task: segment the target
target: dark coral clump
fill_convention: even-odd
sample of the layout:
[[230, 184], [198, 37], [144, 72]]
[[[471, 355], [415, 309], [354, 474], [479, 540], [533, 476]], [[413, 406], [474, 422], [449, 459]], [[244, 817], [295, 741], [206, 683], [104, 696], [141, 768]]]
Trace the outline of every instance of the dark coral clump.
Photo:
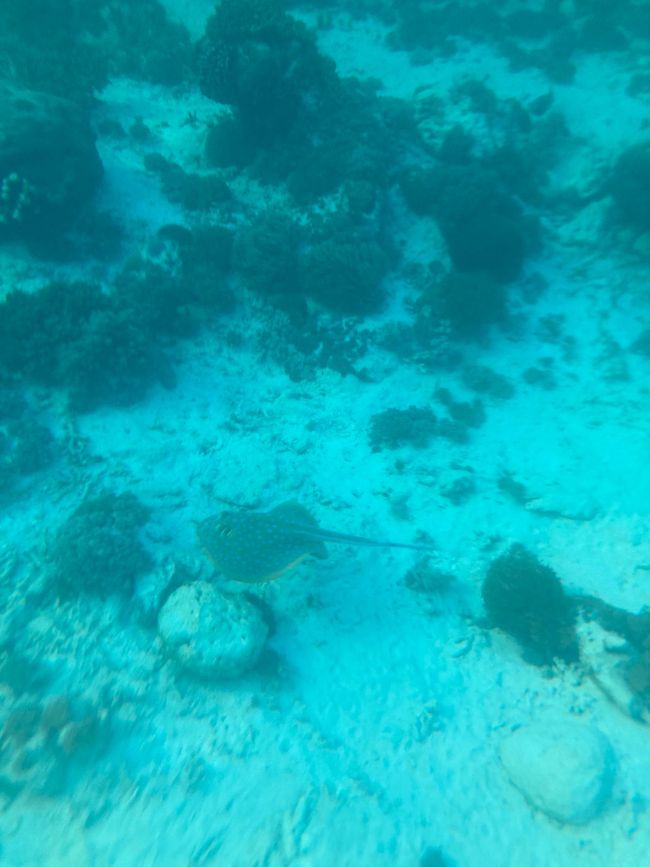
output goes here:
[[450, 863], [441, 847], [427, 847], [420, 857], [419, 863], [419, 867], [451, 867]]
[[17, 86], [14, 82], [0, 80], [0, 239], [6, 238], [27, 241], [37, 253], [43, 248], [57, 247], [55, 241], [68, 229], [82, 224], [81, 216], [90, 209], [93, 195], [102, 177], [102, 165], [96, 148], [88, 112], [69, 100]]
[[511, 185], [494, 170], [476, 163], [466, 165], [454, 165], [412, 170], [402, 178], [402, 189], [408, 204], [416, 213], [430, 215], [437, 220], [455, 269], [461, 272], [484, 272], [496, 281], [505, 283], [515, 279], [522, 268], [527, 251], [531, 228], [517, 200], [509, 189]]
[[[210, 223], [200, 223], [195, 225], [185, 239], [177, 242], [181, 264], [181, 280], [185, 303], [201, 308], [210, 314], [231, 312], [235, 304], [234, 297], [227, 283], [227, 276], [231, 268], [233, 249], [233, 233], [222, 225]], [[165, 238], [165, 226], [159, 232], [159, 238]]]
[[405, 586], [418, 593], [429, 594], [436, 596], [446, 594], [456, 582], [456, 576], [432, 565], [427, 557], [420, 560], [405, 573], [404, 580]]
[[0, 305], [0, 371], [40, 385], [64, 389], [73, 409], [86, 412], [105, 404], [127, 406], [141, 399], [156, 382], [171, 389], [176, 379], [166, 349], [172, 339], [196, 333], [207, 316], [231, 311], [234, 301], [226, 282], [232, 255], [232, 232], [218, 225], [198, 225], [191, 231], [180, 226], [164, 226], [143, 253], [129, 258], [108, 288], [89, 282], [53, 282], [34, 292], [11, 291]]
[[372, 450], [396, 449], [406, 444], [418, 449], [426, 448], [433, 436], [438, 434], [438, 425], [435, 414], [427, 407], [410, 406], [406, 409], [391, 408], [376, 414], [371, 417], [369, 436], [369, 442]]
[[197, 212], [208, 211], [230, 199], [230, 191], [226, 183], [220, 175], [213, 173], [204, 174], [188, 173], [179, 165], [168, 160], [159, 154], [153, 153], [147, 155], [144, 162], [147, 169], [158, 175], [160, 179], [162, 190], [168, 200], [179, 205], [188, 210]]
[[0, 30], [3, 34], [2, 47], [16, 77], [29, 87], [63, 96], [70, 96], [77, 101], [89, 99], [93, 91], [101, 89], [107, 83], [109, 72], [108, 58], [100, 54], [87, 38], [91, 34], [97, 34], [104, 26], [100, 4], [91, 2], [81, 3], [77, 0], [5, 0], [0, 7]]
[[177, 84], [189, 74], [191, 50], [189, 34], [185, 28], [169, 20], [163, 7], [157, 0], [141, 0], [134, 4], [115, 3], [110, 0], [4, 0], [0, 6], [0, 27], [2, 50], [15, 77], [30, 87], [71, 98], [78, 102], [90, 103], [94, 92], [99, 91], [112, 76], [124, 75], [141, 78], [161, 84]]
[[472, 391], [496, 400], [507, 400], [514, 395], [515, 388], [506, 377], [485, 365], [470, 363], [463, 368], [462, 377], [464, 384]]
[[199, 83], [204, 95], [231, 107], [231, 114], [218, 119], [206, 139], [206, 157], [211, 165], [244, 168], [263, 183], [284, 183], [298, 205], [309, 205], [351, 181], [387, 188], [406, 146], [414, 139], [412, 116], [398, 101], [377, 97], [375, 84], [340, 78], [331, 59], [320, 53], [314, 36], [303, 23], [288, 15], [276, 0], [222, 0], [209, 22], [199, 49]]
[[304, 256], [301, 262], [301, 276], [305, 292], [324, 307], [335, 312], [352, 315], [363, 315], [378, 311], [385, 301], [385, 293], [382, 283], [388, 269], [388, 256], [375, 240], [340, 239], [333, 237], [314, 245]]
[[55, 457], [55, 441], [50, 429], [31, 414], [26, 414], [21, 419], [4, 424], [0, 420], [0, 485], [22, 475], [28, 475], [41, 471], [51, 464]]
[[439, 328], [440, 319], [446, 320], [457, 337], [470, 338], [480, 337], [491, 326], [504, 322], [507, 315], [507, 290], [503, 283], [496, 280], [486, 272], [460, 272], [452, 271], [424, 289], [415, 305], [419, 333], [424, 336], [428, 333], [435, 334]]
[[29, 476], [44, 470], [56, 460], [56, 441], [50, 429], [19, 391], [0, 380], [0, 499], [3, 494], [13, 495], [15, 483], [22, 477]]
[[[232, 263], [247, 288], [271, 300], [274, 305], [305, 320], [307, 310], [306, 299], [311, 299], [322, 307], [339, 314], [363, 316], [377, 311], [384, 303], [386, 294], [383, 282], [391, 263], [390, 255], [369, 232], [363, 234], [355, 228], [346, 214], [317, 228], [301, 226], [283, 211], [270, 210], [239, 231], [235, 239]], [[340, 222], [344, 224], [346, 232], [341, 229]]]
[[475, 495], [477, 488], [475, 479], [470, 475], [463, 475], [456, 478], [441, 488], [441, 495], [447, 499], [455, 506], [459, 506], [465, 503]]
[[270, 357], [283, 368], [291, 380], [295, 382], [314, 379], [318, 372], [324, 369], [331, 369], [341, 374], [354, 376], [365, 382], [369, 381], [369, 374], [359, 363], [367, 352], [369, 343], [367, 332], [359, 330], [351, 320], [335, 320], [328, 322], [321, 318], [301, 314], [296, 310], [293, 316], [268, 310], [265, 326], [257, 333], [257, 345], [262, 357]]
[[136, 577], [151, 567], [152, 561], [139, 538], [140, 530], [149, 518], [148, 509], [130, 492], [119, 494], [105, 492], [86, 500], [69, 516], [56, 535], [50, 554], [53, 584], [60, 595], [68, 597], [87, 592], [103, 596], [111, 594], [131, 594]]
[[442, 230], [452, 262], [457, 270], [463, 272], [485, 272], [496, 280], [506, 282], [512, 281], [519, 275], [525, 258], [526, 244], [524, 229], [520, 217], [495, 212], [481, 213], [477, 212], [458, 221], [442, 225]]
[[321, 93], [329, 76], [333, 74], [333, 64], [319, 54], [313, 39], [304, 26], [286, 14], [277, 0], [223, 0], [208, 23], [201, 49], [200, 86], [203, 93], [210, 98], [232, 106], [238, 123], [249, 137], [265, 147], [288, 135], [307, 114], [316, 112], [321, 100]]
[[521, 544], [513, 544], [507, 552], [494, 560], [490, 565], [483, 584], [482, 595], [487, 613], [492, 625], [503, 630], [518, 642], [527, 660], [534, 664], [541, 665], [551, 664], [556, 658], [570, 663], [578, 660], [578, 644], [575, 628], [576, 609], [570, 598], [566, 595], [559, 578], [551, 568], [543, 564]]
[[143, 398], [152, 384], [159, 383], [171, 388], [175, 383], [175, 377], [169, 361], [157, 344], [152, 333], [141, 328], [139, 322], [126, 310], [109, 310], [92, 315], [87, 325], [62, 358], [61, 371], [61, 384], [67, 388], [71, 407], [84, 413], [104, 404], [123, 406], [131, 405]]
[[[200, 224], [190, 229], [169, 223], [161, 228], [143, 253], [130, 258], [117, 276], [112, 299], [113, 303], [136, 323], [143, 334], [161, 338], [187, 337], [197, 332], [203, 319], [208, 315], [231, 312], [235, 301], [225, 279], [230, 267], [232, 248], [232, 233], [220, 225]], [[161, 382], [163, 373], [167, 384], [168, 372], [161, 366]]]
[[246, 131], [238, 120], [231, 115], [223, 114], [211, 124], [206, 135], [205, 150], [206, 161], [211, 166], [219, 168], [230, 167], [243, 168], [251, 163], [255, 155], [255, 144], [247, 135]]
[[72, 283], [54, 282], [35, 293], [11, 292], [0, 306], [0, 366], [35, 383], [67, 389], [73, 408], [86, 411], [105, 403], [127, 405], [141, 398], [152, 383], [158, 381], [171, 385], [171, 368], [156, 340], [150, 326], [136, 310], [126, 308], [104, 293], [98, 285], [80, 282]]
[[620, 155], [614, 167], [609, 183], [609, 189], [621, 220], [625, 223], [643, 231], [650, 231], [650, 140], [630, 147]]
[[450, 273], [427, 281], [415, 305], [417, 333], [425, 340], [435, 338], [442, 319], [449, 323], [457, 338], [474, 338], [482, 335], [490, 326], [504, 322], [508, 314], [508, 285], [519, 276], [529, 251], [538, 240], [538, 225], [524, 213], [520, 199], [535, 199], [535, 183], [529, 190], [530, 180], [525, 170], [512, 169], [498, 151], [482, 161], [453, 162], [408, 170], [401, 178], [401, 186], [407, 203], [416, 214], [435, 218], [444, 239], [453, 269]]
[[435, 390], [434, 394], [435, 398], [447, 408], [450, 418], [454, 421], [466, 427], [475, 428], [482, 426], [486, 419], [485, 409], [481, 401], [477, 397], [470, 402], [457, 400], [448, 389], [442, 387]]
[[28, 293], [17, 291], [10, 292], [1, 306], [0, 327], [0, 364], [12, 373], [18, 373], [35, 382], [46, 385], [59, 384], [63, 379], [64, 349], [78, 339], [94, 313], [107, 310], [107, 301], [98, 285], [82, 282], [69, 283], [52, 282], [38, 292]]
[[[96, 148], [91, 118], [95, 96], [114, 76], [129, 75], [168, 85], [180, 83], [189, 74], [191, 50], [189, 35], [183, 26], [170, 22], [159, 0], [142, 0], [135, 4], [116, 3], [109, 0], [2, 0], [0, 10], [0, 238], [22, 239], [38, 257], [53, 259], [82, 258], [102, 247], [105, 241], [106, 218], [98, 228], [92, 199], [102, 177], [102, 164]], [[184, 186], [202, 187], [194, 196], [205, 196], [205, 188], [192, 176]]]
[[254, 292], [273, 298], [281, 297], [289, 300], [299, 294], [298, 255], [298, 247], [301, 236], [301, 229], [294, 220], [280, 211], [269, 211], [240, 231], [234, 240], [233, 259], [234, 268], [239, 272], [245, 286]]

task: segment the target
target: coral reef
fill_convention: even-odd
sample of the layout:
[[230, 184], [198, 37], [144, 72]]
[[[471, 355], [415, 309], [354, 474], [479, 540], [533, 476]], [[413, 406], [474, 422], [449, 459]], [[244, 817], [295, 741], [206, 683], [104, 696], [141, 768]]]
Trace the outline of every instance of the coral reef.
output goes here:
[[145, 167], [159, 176], [164, 194], [170, 201], [178, 204], [190, 211], [209, 211], [216, 206], [229, 200], [231, 195], [228, 186], [222, 177], [215, 173], [200, 174], [187, 172], [180, 166], [167, 160], [159, 154], [150, 153], [145, 156]]
[[103, 0], [5, 0], [0, 7], [0, 39], [3, 53], [16, 79], [28, 87], [69, 98], [80, 104], [90, 105], [94, 92], [101, 90], [111, 76], [127, 75], [163, 84], [177, 84], [188, 76], [191, 68], [191, 47], [189, 35], [183, 27], [168, 20], [163, 7], [155, 0], [142, 0], [137, 4], [131, 5]]
[[378, 311], [385, 299], [385, 293], [381, 283], [388, 269], [388, 257], [378, 243], [372, 240], [352, 239], [331, 238], [316, 244], [307, 251], [300, 263], [301, 277], [305, 292], [326, 308], [340, 313], [361, 315]]
[[172, 389], [176, 380], [166, 349], [169, 338], [196, 334], [207, 314], [226, 313], [233, 308], [234, 297], [227, 283], [232, 247], [232, 233], [220, 225], [198, 224], [192, 230], [165, 225], [141, 252], [127, 259], [109, 287], [87, 282], [53, 282], [33, 292], [11, 291], [0, 305], [0, 373], [16, 374], [30, 382], [62, 389], [68, 394], [70, 407], [78, 411], [90, 411], [103, 404], [128, 405], [142, 398], [155, 382]]
[[35, 293], [11, 292], [0, 306], [0, 366], [33, 382], [68, 390], [71, 406], [84, 412], [104, 403], [128, 404], [140, 399], [153, 381], [173, 385], [171, 368], [150, 327], [132, 299], [128, 300], [129, 307], [120, 305], [119, 298], [106, 296], [98, 285], [79, 282], [68, 284], [52, 283]]
[[375, 238], [360, 235], [344, 215], [316, 229], [301, 226], [284, 212], [271, 210], [262, 214], [255, 222], [241, 229], [235, 239], [233, 260], [245, 286], [269, 299], [275, 305], [306, 322], [306, 298], [310, 298], [321, 306], [333, 312], [348, 315], [366, 315], [377, 311], [385, 301], [383, 282], [390, 264], [390, 256]]
[[483, 583], [482, 594], [486, 610], [491, 623], [513, 637], [519, 644], [527, 660], [536, 665], [551, 664], [556, 658], [568, 662], [576, 662], [578, 658], [578, 645], [575, 627], [576, 614], [574, 604], [566, 594], [556, 573], [519, 544], [513, 544], [507, 552], [494, 560], [490, 565]]
[[476, 481], [471, 475], [462, 475], [443, 485], [440, 490], [441, 494], [455, 506], [459, 506], [463, 504], [473, 497], [476, 493], [477, 488]]
[[469, 165], [449, 165], [411, 170], [402, 177], [402, 189], [408, 204], [416, 213], [434, 216], [439, 225], [455, 269], [461, 272], [484, 272], [497, 282], [506, 283], [516, 278], [520, 271], [526, 255], [530, 226], [524, 218], [520, 205], [494, 170], [477, 162]]
[[214, 100], [233, 106], [237, 123], [243, 127], [247, 136], [266, 147], [287, 136], [306, 113], [313, 114], [322, 100], [320, 94], [328, 77], [333, 76], [333, 64], [318, 53], [313, 38], [304, 26], [287, 15], [275, 0], [223, 0], [208, 23], [201, 50], [200, 85], [203, 93]]
[[404, 577], [404, 584], [410, 589], [419, 593], [438, 595], [442, 595], [448, 592], [456, 582], [456, 576], [432, 565], [426, 558], [419, 561], [407, 571]]
[[286, 14], [283, 5], [272, 0], [224, 0], [209, 21], [199, 51], [198, 77], [203, 94], [231, 107], [231, 114], [218, 118], [206, 140], [206, 154], [210, 165], [243, 167], [263, 183], [284, 183], [298, 204], [308, 205], [350, 183], [363, 183], [386, 189], [399, 161], [404, 142], [413, 138], [413, 127], [408, 108], [399, 101], [377, 98], [375, 84], [339, 78], [332, 60], [319, 52], [314, 35], [299, 21]]
[[19, 391], [5, 383], [0, 379], [0, 500], [4, 496], [14, 496], [20, 479], [28, 478], [52, 465], [57, 456], [57, 442], [52, 432], [33, 402], [28, 402]]
[[505, 286], [485, 272], [451, 272], [427, 286], [421, 294], [415, 305], [417, 319], [416, 326], [421, 340], [429, 335], [433, 338], [436, 334], [441, 319], [447, 320], [455, 337], [470, 338], [481, 337], [489, 327], [504, 321], [507, 313], [507, 292]]
[[55, 441], [50, 429], [31, 414], [25, 414], [20, 420], [8, 422], [5, 426], [0, 420], [0, 479], [5, 479], [9, 476], [32, 474], [45, 468], [51, 464], [55, 457]]
[[60, 234], [78, 221], [81, 211], [89, 206], [102, 176], [102, 166], [96, 147], [87, 111], [67, 99], [20, 87], [13, 82], [0, 80], [0, 237], [18, 238], [35, 243], [48, 234]]
[[511, 398], [515, 391], [514, 387], [506, 377], [483, 364], [468, 364], [463, 367], [462, 374], [463, 383], [470, 389], [475, 392], [497, 400], [505, 400]]
[[621, 221], [641, 231], [650, 231], [650, 141], [645, 141], [629, 148], [619, 156], [613, 168], [607, 186], [614, 202]]
[[480, 399], [475, 398], [471, 402], [467, 401], [459, 401], [452, 395], [449, 389], [440, 387], [435, 390], [434, 396], [439, 402], [445, 406], [451, 419], [459, 424], [469, 428], [477, 428], [483, 425], [486, 419], [486, 415], [484, 407]]
[[295, 304], [295, 297], [300, 294], [298, 268], [298, 245], [303, 232], [292, 218], [280, 211], [269, 211], [259, 216], [257, 220], [239, 231], [234, 241], [233, 260], [245, 286], [253, 291], [271, 298], [280, 296], [289, 305]]
[[369, 435], [369, 443], [372, 450], [396, 449], [407, 444], [418, 449], [426, 448], [433, 437], [439, 433], [438, 425], [435, 414], [427, 407], [410, 406], [406, 409], [391, 408], [371, 416]]
[[152, 560], [139, 539], [139, 532], [148, 519], [150, 513], [131, 492], [120, 493], [105, 492], [84, 501], [67, 519], [56, 534], [48, 556], [52, 585], [61, 596], [68, 597], [87, 592], [103, 596], [114, 593], [130, 595], [139, 574], [152, 568]]
[[343, 375], [352, 375], [363, 381], [372, 381], [372, 374], [359, 364], [368, 349], [368, 335], [357, 328], [351, 320], [327, 321], [309, 315], [307, 311], [287, 303], [287, 313], [273, 309], [267, 311], [263, 323], [264, 327], [257, 334], [257, 345], [263, 358], [270, 357], [285, 370], [290, 379], [295, 382], [313, 379], [323, 368], [334, 370]]

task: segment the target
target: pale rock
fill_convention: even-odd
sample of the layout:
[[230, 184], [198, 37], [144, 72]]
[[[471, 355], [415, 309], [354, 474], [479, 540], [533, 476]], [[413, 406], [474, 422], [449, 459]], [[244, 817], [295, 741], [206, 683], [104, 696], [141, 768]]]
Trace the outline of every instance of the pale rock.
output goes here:
[[598, 729], [588, 724], [558, 720], [543, 720], [522, 727], [506, 737], [500, 746], [500, 757], [509, 779], [531, 805], [548, 816], [562, 823], [580, 825], [588, 823], [603, 811], [610, 797], [615, 773], [615, 758], [609, 741]]
[[158, 628], [161, 639], [170, 653], [184, 670], [204, 678], [219, 678], [236, 677], [254, 666], [264, 646], [268, 633], [268, 628], [258, 608], [242, 596], [224, 594], [211, 584], [200, 581], [178, 587], [168, 598], [159, 613]]

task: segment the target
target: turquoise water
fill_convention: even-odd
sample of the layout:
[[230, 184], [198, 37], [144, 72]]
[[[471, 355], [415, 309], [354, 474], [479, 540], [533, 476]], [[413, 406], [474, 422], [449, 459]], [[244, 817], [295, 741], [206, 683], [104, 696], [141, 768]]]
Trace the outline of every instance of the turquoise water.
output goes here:
[[[0, 16], [0, 862], [9, 867], [141, 867], [565, 867], [642, 867], [650, 844], [650, 623], [648, 605], [650, 145], [648, 130], [650, 9], [644, 2], [424, 3], [223, 0], [220, 4], [175, 1], [3, 0]], [[236, 540], [236, 556], [272, 581], [244, 584], [219, 573], [219, 538], [205, 555], [195, 526], [219, 512], [266, 513], [285, 502], [298, 503], [331, 534], [412, 545], [411, 549], [327, 543], [326, 559], [255, 534]]]

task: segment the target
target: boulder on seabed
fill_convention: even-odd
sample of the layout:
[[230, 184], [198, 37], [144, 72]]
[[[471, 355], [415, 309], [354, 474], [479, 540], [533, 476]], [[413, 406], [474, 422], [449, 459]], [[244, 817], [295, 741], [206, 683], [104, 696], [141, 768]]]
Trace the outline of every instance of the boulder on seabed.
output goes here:
[[586, 824], [598, 816], [605, 808], [610, 797], [615, 773], [615, 757], [612, 747], [605, 735], [592, 725], [570, 721], [550, 720], [523, 726], [507, 736], [500, 746], [500, 757], [509, 779], [531, 805], [559, 822], [576, 825]]
[[208, 582], [199, 581], [179, 587], [171, 593], [159, 613], [158, 628], [161, 639], [172, 656], [183, 670], [200, 678], [214, 679], [236, 677], [251, 669], [257, 661], [267, 639], [268, 627], [259, 608], [243, 596], [225, 594]]

